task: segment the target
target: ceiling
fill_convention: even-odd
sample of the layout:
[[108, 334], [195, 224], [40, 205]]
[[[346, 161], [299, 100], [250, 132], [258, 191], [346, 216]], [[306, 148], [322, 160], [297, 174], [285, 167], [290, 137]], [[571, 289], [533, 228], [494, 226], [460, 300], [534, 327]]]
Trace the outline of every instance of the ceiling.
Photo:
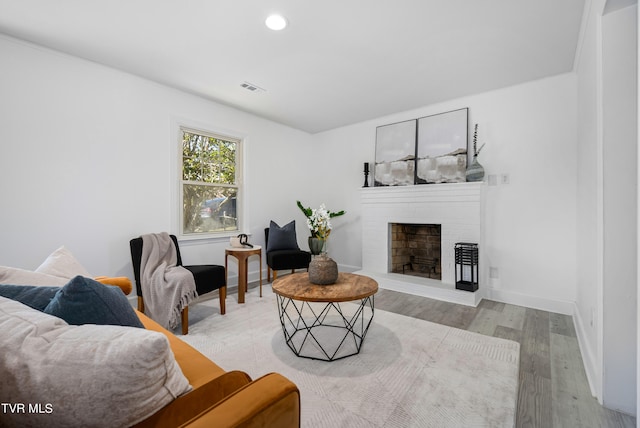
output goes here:
[[[0, 0], [0, 32], [144, 77], [312, 133], [318, 132], [459, 97], [572, 71], [578, 42], [585, 0], [327, 0], [316, 2], [305, 0]], [[287, 18], [289, 26], [281, 32], [271, 31], [264, 26], [265, 17], [277, 11]], [[265, 90], [252, 92], [240, 86], [246, 81]]]

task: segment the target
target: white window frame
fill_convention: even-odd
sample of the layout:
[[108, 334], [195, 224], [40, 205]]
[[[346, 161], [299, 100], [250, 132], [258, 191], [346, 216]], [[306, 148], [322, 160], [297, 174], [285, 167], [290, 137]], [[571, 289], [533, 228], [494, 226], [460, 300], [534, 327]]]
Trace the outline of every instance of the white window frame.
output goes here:
[[[244, 148], [246, 137], [243, 133], [233, 131], [217, 129], [211, 126], [191, 123], [183, 120], [173, 122], [174, 134], [174, 156], [176, 168], [174, 174], [177, 191], [174, 198], [177, 214], [175, 222], [177, 233], [181, 240], [209, 240], [220, 241], [227, 240], [233, 236], [237, 236], [244, 227], [246, 220], [246, 216], [244, 208], [244, 167]], [[184, 233], [183, 188], [183, 183], [193, 183], [183, 179], [183, 152], [182, 148], [184, 132], [187, 132], [229, 141], [237, 142], [236, 157], [236, 185], [234, 186], [237, 190], [236, 199], [237, 223], [238, 230], [214, 232]]]

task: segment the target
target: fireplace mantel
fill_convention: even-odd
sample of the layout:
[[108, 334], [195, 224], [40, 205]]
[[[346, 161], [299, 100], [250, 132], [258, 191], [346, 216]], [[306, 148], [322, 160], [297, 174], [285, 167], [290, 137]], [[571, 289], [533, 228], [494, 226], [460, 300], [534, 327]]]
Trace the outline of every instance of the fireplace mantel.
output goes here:
[[[361, 207], [363, 244], [362, 249], [363, 273], [376, 277], [381, 287], [475, 306], [481, 299], [482, 282], [484, 266], [482, 262], [482, 198], [483, 182], [384, 187], [361, 188]], [[389, 226], [392, 223], [441, 224], [442, 281], [408, 276], [390, 273], [388, 253], [390, 245]], [[455, 289], [455, 272], [454, 245], [458, 242], [473, 242], [479, 244], [480, 258], [480, 291], [471, 293]]]

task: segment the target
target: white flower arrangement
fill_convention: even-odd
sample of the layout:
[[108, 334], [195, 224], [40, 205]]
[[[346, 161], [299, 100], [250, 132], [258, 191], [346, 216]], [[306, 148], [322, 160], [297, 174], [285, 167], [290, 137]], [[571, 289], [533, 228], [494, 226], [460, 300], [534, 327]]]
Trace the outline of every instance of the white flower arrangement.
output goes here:
[[312, 233], [313, 236], [322, 239], [328, 238], [332, 228], [330, 220], [329, 214], [324, 204], [321, 204], [318, 209], [313, 209], [311, 216], [307, 218], [307, 225]]
[[311, 232], [312, 237], [326, 240], [331, 232], [332, 226], [330, 220], [331, 218], [345, 214], [345, 211], [333, 212], [327, 210], [325, 205], [323, 202], [318, 209], [312, 209], [303, 207], [299, 200], [297, 204], [307, 218], [307, 225]]

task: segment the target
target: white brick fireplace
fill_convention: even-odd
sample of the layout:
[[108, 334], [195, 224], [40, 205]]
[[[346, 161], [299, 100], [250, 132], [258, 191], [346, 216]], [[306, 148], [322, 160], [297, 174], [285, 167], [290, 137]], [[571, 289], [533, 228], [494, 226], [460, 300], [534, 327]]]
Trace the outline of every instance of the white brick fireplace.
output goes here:
[[[361, 192], [362, 238], [363, 242], [362, 253], [363, 273], [375, 277], [381, 287], [474, 306], [481, 300], [483, 284], [482, 280], [484, 271], [481, 224], [482, 202], [482, 183], [450, 183], [425, 185], [363, 188]], [[441, 224], [441, 259], [442, 281], [390, 273], [390, 223], [427, 224]], [[458, 242], [470, 242], [479, 244], [480, 289], [476, 292], [472, 293], [455, 289], [455, 274], [454, 245]]]

